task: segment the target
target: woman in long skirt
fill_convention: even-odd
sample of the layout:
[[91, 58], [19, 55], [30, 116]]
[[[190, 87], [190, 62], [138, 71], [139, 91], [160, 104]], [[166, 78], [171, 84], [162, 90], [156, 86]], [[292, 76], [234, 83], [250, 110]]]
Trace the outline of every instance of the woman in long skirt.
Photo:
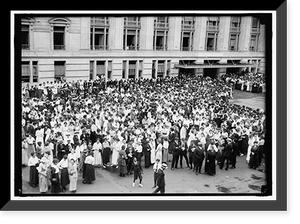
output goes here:
[[58, 167], [61, 171], [61, 186], [63, 191], [66, 191], [66, 186], [70, 183], [68, 170], [69, 164], [67, 154], [65, 154], [63, 158], [57, 165]]
[[126, 162], [127, 156], [125, 150], [125, 146], [124, 144], [121, 148], [121, 149], [119, 153], [118, 166], [119, 164], [120, 170], [120, 175], [118, 176], [125, 177], [125, 175], [127, 172]]
[[162, 140], [160, 139], [158, 139], [158, 144], [155, 151], [155, 157], [156, 161], [158, 158], [161, 164], [162, 162], [162, 147], [163, 149], [162, 144]]
[[101, 145], [100, 140], [98, 137], [96, 141], [93, 145], [94, 157], [95, 161], [95, 165], [96, 167], [100, 167], [102, 164], [101, 151], [102, 153], [102, 143]]
[[51, 193], [56, 194], [60, 193], [61, 191], [59, 175], [59, 168], [57, 167], [58, 161], [59, 163], [58, 159], [55, 158], [53, 161], [53, 164], [51, 164], [51, 169], [50, 167], [51, 173]]
[[117, 136], [116, 139], [114, 143], [111, 145], [113, 145], [112, 148], [112, 159], [111, 161], [113, 166], [117, 166], [118, 164], [119, 152], [121, 148], [122, 144], [122, 143]]
[[216, 173], [216, 154], [217, 150], [215, 145], [211, 145], [211, 143], [208, 147], [206, 158], [205, 167], [205, 172], [210, 175], [215, 175]]
[[151, 136], [149, 144], [151, 149], [150, 152], [150, 160], [151, 164], [154, 164], [156, 160], [155, 159], [155, 133], [153, 139], [151, 134]]
[[76, 163], [74, 159], [72, 159], [70, 160], [69, 169], [69, 180], [70, 178], [69, 190], [73, 193], [75, 193], [77, 189], [77, 184], [78, 176], [77, 167]]
[[28, 145], [27, 149], [27, 153], [28, 157], [30, 157], [32, 152], [35, 152], [35, 138], [31, 136], [33, 135], [30, 134], [29, 135], [26, 139]]
[[41, 162], [37, 168], [39, 175], [39, 191], [42, 193], [46, 193], [48, 191], [48, 187], [47, 172], [46, 162], [47, 162], [46, 158], [43, 157], [40, 162]]
[[162, 148], [162, 162], [167, 163], [168, 161], [168, 153], [169, 143], [167, 139], [165, 138], [163, 139]]
[[150, 145], [148, 141], [146, 141], [143, 145], [143, 150], [145, 157], [145, 168], [149, 168], [151, 165], [151, 150], [150, 152], [151, 148]]
[[94, 160], [93, 155], [92, 157], [92, 153], [89, 153], [85, 160], [85, 173], [83, 183], [86, 184], [91, 184], [92, 181], [95, 181], [96, 178], [95, 177]]
[[28, 161], [27, 148], [28, 146], [25, 138], [22, 143], [22, 166], [26, 166], [28, 165]]
[[30, 167], [29, 176], [29, 183], [32, 187], [36, 187], [38, 184], [38, 173], [37, 168], [39, 164], [39, 160], [36, 156], [34, 152], [33, 153], [32, 151], [31, 156], [28, 161], [28, 166]]
[[105, 136], [104, 142], [102, 144], [103, 151], [102, 158], [103, 168], [107, 168], [106, 167], [110, 160], [110, 156], [111, 150], [110, 145], [107, 138]]
[[258, 141], [255, 141], [253, 146], [252, 146], [250, 154], [249, 167], [250, 168], [256, 169], [258, 166], [258, 149], [259, 151]]

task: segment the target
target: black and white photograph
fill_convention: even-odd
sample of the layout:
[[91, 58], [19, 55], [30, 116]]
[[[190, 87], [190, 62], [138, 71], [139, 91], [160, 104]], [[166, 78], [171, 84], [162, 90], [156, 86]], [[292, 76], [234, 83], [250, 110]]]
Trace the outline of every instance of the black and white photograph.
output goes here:
[[273, 137], [274, 91], [274, 35], [275, 14], [252, 11], [209, 12], [127, 11], [78, 11], [74, 12], [62, 11], [14, 11], [14, 84], [20, 89], [15, 92], [15, 106], [19, 108], [15, 115], [20, 117], [15, 124], [15, 130], [21, 132], [14, 139], [16, 145], [13, 155], [15, 173], [14, 192], [23, 199], [40, 198], [48, 199], [58, 197], [70, 198], [117, 196], [144, 197], [163, 200], [169, 197], [218, 197], [229, 196], [256, 199], [274, 198], [275, 176], [274, 167], [276, 151]]

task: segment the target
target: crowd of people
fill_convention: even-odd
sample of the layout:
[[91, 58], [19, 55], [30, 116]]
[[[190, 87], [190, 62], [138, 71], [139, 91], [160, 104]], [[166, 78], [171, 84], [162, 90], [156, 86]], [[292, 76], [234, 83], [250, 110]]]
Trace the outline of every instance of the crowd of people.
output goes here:
[[117, 170], [121, 178], [134, 174], [133, 187], [137, 178], [141, 181], [138, 186], [142, 187], [142, 170], [153, 167], [154, 173], [154, 187], [158, 187], [154, 192], [164, 192], [164, 187], [158, 186], [155, 177], [169, 164], [172, 170], [187, 167], [197, 175], [203, 173], [210, 175], [216, 175], [216, 164], [221, 169], [235, 168], [237, 156], [245, 156], [249, 167], [256, 169], [260, 164], [264, 155], [265, 117], [264, 111], [228, 103], [231, 96], [231, 85], [227, 81], [198, 76], [188, 77], [181, 76], [162, 79], [135, 79], [108, 81], [101, 79], [88, 81], [66, 82], [44, 83], [32, 88], [28, 86], [23, 88], [22, 97], [22, 164], [30, 167], [30, 184], [34, 187], [39, 186], [40, 192], [44, 193], [49, 191], [56, 193], [67, 190], [68, 185], [71, 192], [75, 193], [77, 189], [78, 176], [82, 175], [83, 183], [89, 184], [96, 180], [95, 169], [101, 167], [108, 172], [112, 169]]
[[250, 92], [257, 93], [265, 93], [266, 91], [266, 85], [265, 74], [261, 73], [254, 73], [242, 71], [241, 73], [227, 73], [222, 76], [222, 79], [227, 83], [232, 83], [234, 89]]

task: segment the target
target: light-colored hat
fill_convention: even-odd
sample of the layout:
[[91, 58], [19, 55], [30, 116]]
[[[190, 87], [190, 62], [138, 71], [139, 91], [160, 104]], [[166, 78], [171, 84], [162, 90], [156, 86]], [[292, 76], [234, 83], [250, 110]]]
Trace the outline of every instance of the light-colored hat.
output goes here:
[[165, 169], [168, 168], [167, 164], [166, 163], [162, 163], [161, 168]]
[[43, 163], [44, 163], [48, 161], [45, 157], [41, 157], [43, 158], [39, 161]]

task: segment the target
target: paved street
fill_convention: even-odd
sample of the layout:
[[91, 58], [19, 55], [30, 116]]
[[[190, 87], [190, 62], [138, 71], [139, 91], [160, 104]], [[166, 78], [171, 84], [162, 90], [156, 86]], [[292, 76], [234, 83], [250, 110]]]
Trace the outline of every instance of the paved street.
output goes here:
[[233, 94], [234, 99], [230, 100], [231, 103], [240, 105], [244, 105], [251, 108], [256, 109], [265, 109], [265, 94], [261, 93], [252, 93], [244, 91], [236, 90], [235, 91], [234, 89]]
[[[261, 165], [257, 170], [249, 169], [245, 160], [245, 156], [237, 158], [237, 169], [221, 170], [217, 167], [215, 176], [210, 176], [206, 174], [202, 174], [196, 175], [186, 167], [185, 162], [184, 163], [184, 168], [172, 170], [170, 168], [165, 171], [166, 177], [166, 192], [171, 193], [250, 193], [259, 193], [261, 185], [265, 184], [265, 180], [264, 165]], [[153, 172], [152, 168], [144, 169], [143, 189], [138, 186], [138, 181], [136, 181], [136, 186], [132, 188], [133, 175], [124, 177], [119, 177], [118, 172], [107, 171], [100, 168], [96, 168], [96, 181], [89, 185], [85, 184], [82, 184], [82, 178], [79, 174], [78, 187], [77, 193], [151, 193], [153, 184]], [[25, 167], [23, 170], [23, 193], [39, 193], [38, 187], [33, 189], [28, 183], [29, 175], [29, 168]]]

